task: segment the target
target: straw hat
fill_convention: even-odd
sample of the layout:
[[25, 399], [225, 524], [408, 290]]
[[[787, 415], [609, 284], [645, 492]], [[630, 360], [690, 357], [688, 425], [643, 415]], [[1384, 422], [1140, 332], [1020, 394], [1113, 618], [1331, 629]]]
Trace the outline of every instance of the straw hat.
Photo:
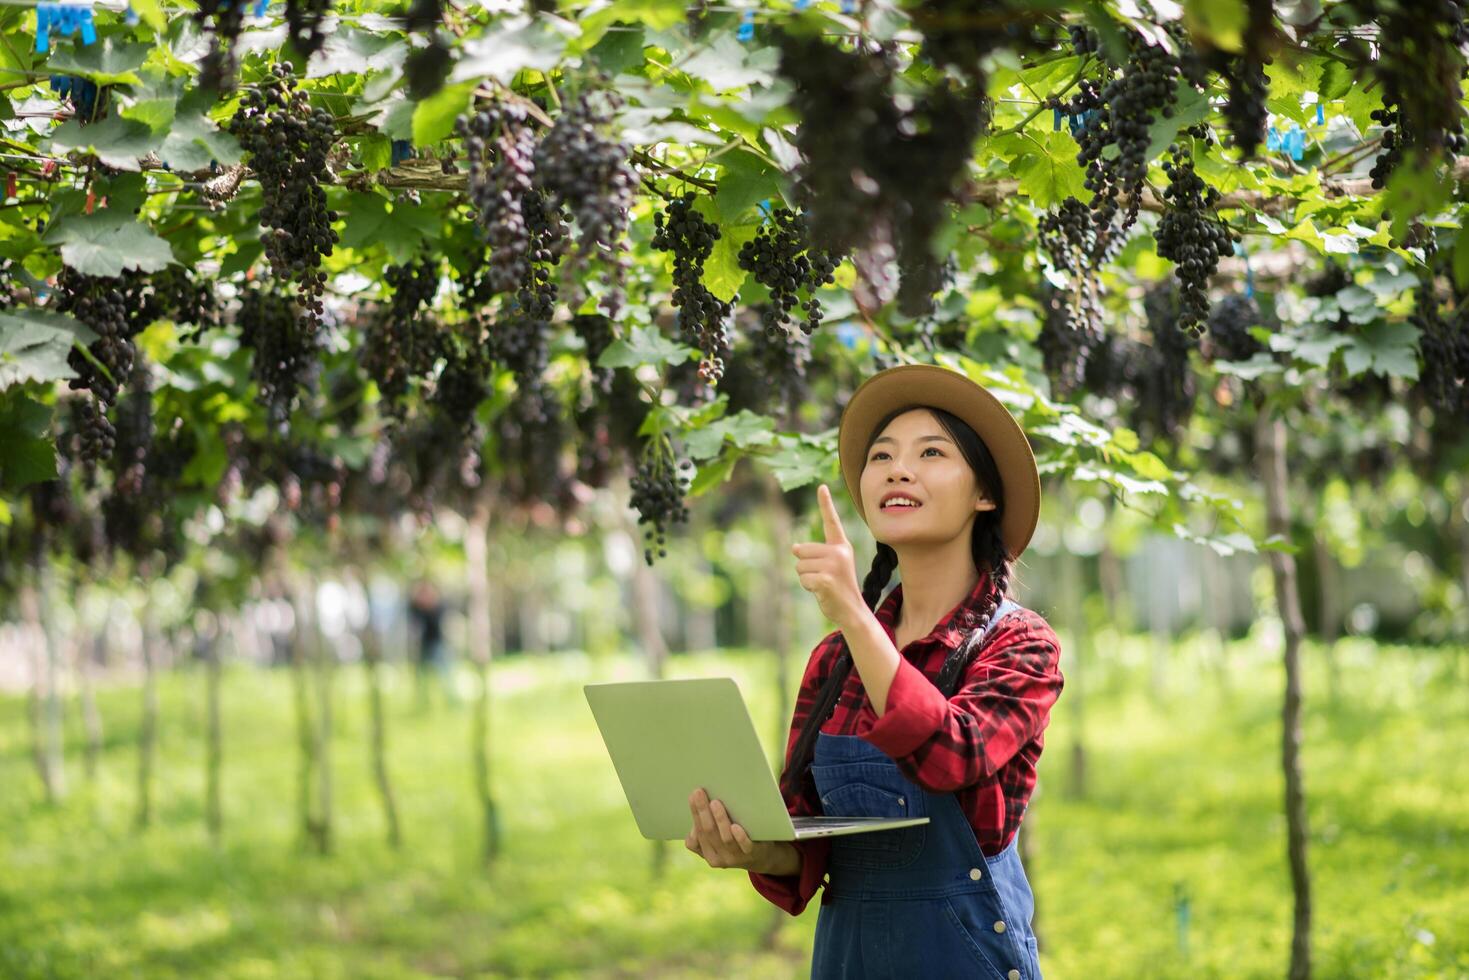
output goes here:
[[922, 405], [943, 409], [964, 420], [979, 436], [994, 457], [1003, 484], [1004, 506], [1000, 529], [1003, 540], [1013, 562], [1025, 550], [1036, 526], [1040, 505], [1040, 481], [1033, 451], [1023, 430], [1002, 403], [985, 388], [955, 370], [930, 364], [904, 364], [876, 372], [859, 386], [843, 409], [839, 427], [838, 448], [843, 478], [860, 515], [867, 521], [860, 494], [860, 480], [865, 461], [864, 451], [876, 425], [890, 412], [903, 406]]

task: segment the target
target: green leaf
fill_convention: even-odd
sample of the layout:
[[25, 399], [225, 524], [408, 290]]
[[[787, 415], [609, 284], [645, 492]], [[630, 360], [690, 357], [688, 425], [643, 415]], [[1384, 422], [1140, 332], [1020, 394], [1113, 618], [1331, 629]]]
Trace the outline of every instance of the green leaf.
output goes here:
[[730, 454], [713, 459], [705, 465], [698, 466], [696, 474], [686, 494], [690, 498], [699, 496], [718, 485], [727, 481], [732, 474], [740, 457], [736, 454]]
[[156, 134], [144, 123], [114, 115], [84, 127], [74, 118], [62, 124], [52, 134], [50, 140], [52, 152], [64, 153], [70, 150], [87, 150], [96, 154], [101, 161], [109, 166], [130, 171], [141, 171], [139, 158], [158, 149], [164, 140], [160, 134]]
[[681, 65], [683, 72], [706, 81], [716, 93], [745, 88], [751, 85], [769, 85], [775, 80], [771, 71], [751, 64], [750, 49], [736, 39], [732, 33], [725, 32], [717, 35], [711, 43]]
[[118, 276], [127, 268], [151, 273], [161, 270], [173, 260], [173, 253], [168, 243], [128, 215], [108, 208], [89, 215], [72, 214], [60, 219], [48, 226], [42, 241], [59, 245], [63, 260], [67, 265], [90, 275]]
[[221, 166], [234, 165], [242, 160], [242, 151], [233, 134], [222, 131], [203, 113], [194, 111], [182, 111], [175, 119], [159, 152], [160, 158], [175, 170], [201, 170], [207, 168], [210, 160], [214, 160]]
[[611, 76], [616, 76], [645, 63], [644, 48], [645, 44], [644, 29], [641, 25], [632, 25], [608, 32], [587, 52], [587, 56], [604, 72]]
[[321, 51], [310, 60], [306, 77], [317, 78], [343, 74], [365, 74], [370, 71], [384, 71], [399, 67], [405, 61], [409, 48], [405, 39], [386, 36], [342, 24], [329, 34]]
[[[57, 476], [57, 464], [55, 450], [48, 438], [6, 436], [5, 440], [0, 440], [0, 485], [9, 490], [19, 489], [35, 483], [53, 479]], [[10, 420], [0, 411], [0, 431], [9, 431]]]
[[446, 86], [433, 95], [419, 103], [413, 113], [413, 141], [415, 146], [425, 147], [445, 139], [452, 133], [455, 119], [469, 108], [470, 98], [478, 83], [473, 80], [456, 85]]
[[1185, 0], [1184, 5], [1185, 24], [1192, 33], [1200, 35], [1215, 47], [1232, 53], [1241, 52], [1243, 45], [1243, 33], [1248, 24], [1248, 12], [1242, 0]]
[[53, 73], [87, 76], [98, 84], [140, 84], [141, 80], [135, 72], [143, 65], [152, 49], [150, 45], [142, 43], [129, 43], [114, 37], [105, 37], [90, 45], [78, 45], [55, 48], [47, 64], [47, 70]]
[[1214, 361], [1214, 368], [1221, 373], [1237, 376], [1247, 381], [1255, 380], [1267, 374], [1280, 373], [1285, 369], [1269, 354], [1261, 352], [1254, 354], [1248, 361], [1233, 362], [1221, 360]]
[[1358, 335], [1351, 338], [1351, 345], [1343, 351], [1344, 363], [1349, 376], [1354, 377], [1369, 369], [1377, 374], [1417, 381], [1419, 374], [1418, 341], [1420, 330], [1408, 322], [1371, 324]]
[[1446, 178], [1441, 167], [1410, 155], [1395, 168], [1388, 181], [1384, 196], [1384, 207], [1392, 212], [1392, 235], [1400, 241], [1404, 238], [1410, 221], [1422, 215], [1436, 212], [1451, 200], [1454, 192], [1454, 182]]
[[1203, 121], [1207, 118], [1210, 106], [1206, 95], [1195, 90], [1188, 82], [1180, 80], [1178, 84], [1177, 102], [1172, 117], [1158, 117], [1149, 128], [1150, 143], [1147, 152], [1147, 160], [1157, 159], [1177, 137], [1180, 131]]
[[158, 0], [130, 0], [130, 4], [141, 20], [158, 33], [166, 33], [168, 25], [167, 19]]
[[716, 240], [710, 254], [704, 264], [704, 283], [709, 292], [722, 300], [732, 302], [745, 283], [749, 273], [738, 265], [738, 256], [740, 248], [755, 237], [759, 229], [758, 224], [721, 226], [721, 238]]
[[27, 382], [48, 382], [76, 377], [76, 373], [68, 363], [68, 355], [76, 342], [89, 343], [97, 339], [96, 335], [83, 324], [70, 317], [52, 312], [32, 309], [0, 312], [0, 391], [16, 384]]
[[606, 368], [635, 367], [645, 364], [678, 364], [698, 355], [694, 349], [663, 336], [656, 328], [633, 326], [627, 339], [620, 338], [613, 341], [598, 359], [596, 366]]
[[[567, 36], [551, 27], [556, 20], [544, 15], [531, 20], [517, 18], [505, 24], [521, 21], [520, 26], [490, 31], [465, 44], [449, 79], [455, 82], [470, 80], [477, 84], [483, 77], [489, 77], [508, 85], [519, 71], [529, 68], [544, 72], [554, 68], [563, 58], [567, 45]], [[619, 7], [619, 16], [625, 17], [629, 15]]]
[[818, 437], [805, 436], [794, 439], [782, 436], [779, 449], [763, 458], [784, 491], [822, 480], [833, 480], [840, 476], [835, 448], [835, 430], [829, 430]]
[[1272, 350], [1291, 353], [1301, 360], [1318, 367], [1324, 367], [1328, 365], [1334, 351], [1351, 343], [1348, 336], [1313, 322], [1307, 327], [1293, 329], [1288, 332], [1279, 332], [1269, 335], [1269, 344]]
[[1456, 285], [1461, 293], [1469, 289], [1469, 234], [1461, 230], [1458, 235], [1453, 256], [1453, 273]]
[[1323, 103], [1345, 98], [1355, 85], [1354, 73], [1350, 67], [1334, 59], [1329, 59], [1323, 64], [1317, 87], [1318, 97]]

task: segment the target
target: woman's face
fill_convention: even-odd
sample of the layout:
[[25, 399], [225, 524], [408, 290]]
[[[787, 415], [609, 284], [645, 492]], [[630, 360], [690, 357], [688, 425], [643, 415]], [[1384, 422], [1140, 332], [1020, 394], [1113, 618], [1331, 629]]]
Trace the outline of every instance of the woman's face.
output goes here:
[[[982, 495], [973, 470], [937, 418], [928, 409], [913, 409], [894, 418], [869, 448], [861, 475], [860, 490], [867, 523], [878, 541], [890, 545], [949, 541], [961, 532], [967, 534], [970, 521], [978, 511], [994, 509], [996, 503]], [[882, 498], [891, 490], [900, 491], [917, 503], [918, 507], [882, 506]]]

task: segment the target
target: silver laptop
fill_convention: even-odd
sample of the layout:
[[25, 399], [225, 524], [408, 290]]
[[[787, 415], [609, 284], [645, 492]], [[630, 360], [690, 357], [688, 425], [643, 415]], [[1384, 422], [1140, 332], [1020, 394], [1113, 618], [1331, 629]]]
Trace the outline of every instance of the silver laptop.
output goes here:
[[789, 841], [825, 836], [888, 830], [928, 823], [930, 818], [792, 816], [788, 813], [741, 693], [731, 677], [584, 684], [587, 699], [642, 836], [654, 840], [683, 840], [693, 826], [688, 797], [700, 786], [725, 805], [732, 821], [740, 824], [756, 841]]

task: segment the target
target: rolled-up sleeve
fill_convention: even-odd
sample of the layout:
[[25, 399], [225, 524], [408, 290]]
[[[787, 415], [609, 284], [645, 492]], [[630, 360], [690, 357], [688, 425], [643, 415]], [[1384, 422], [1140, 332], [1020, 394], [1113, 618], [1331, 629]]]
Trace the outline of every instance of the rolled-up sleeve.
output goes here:
[[1059, 645], [1056, 635], [1044, 618], [1030, 610], [1019, 610], [998, 622], [988, 643], [966, 672], [964, 682], [952, 698], [946, 698], [924, 673], [903, 657], [889, 689], [883, 716], [859, 718], [856, 733], [892, 758], [906, 777], [929, 792], [952, 792], [992, 777], [1026, 744], [1041, 735], [1065, 681], [1059, 666]]
[[[762, 896], [792, 916], [800, 916], [823, 882], [826, 874], [831, 844], [830, 838], [815, 838], [791, 842], [802, 855], [801, 873], [793, 875], [773, 875], [748, 872], [752, 884]], [[817, 695], [840, 641], [840, 632], [833, 632], [823, 639], [808, 660], [797, 697], [782, 767], [788, 766], [802, 726], [814, 708]], [[809, 771], [804, 774], [798, 793], [781, 792], [787, 809], [793, 816], [821, 815], [822, 811], [814, 781]]]

